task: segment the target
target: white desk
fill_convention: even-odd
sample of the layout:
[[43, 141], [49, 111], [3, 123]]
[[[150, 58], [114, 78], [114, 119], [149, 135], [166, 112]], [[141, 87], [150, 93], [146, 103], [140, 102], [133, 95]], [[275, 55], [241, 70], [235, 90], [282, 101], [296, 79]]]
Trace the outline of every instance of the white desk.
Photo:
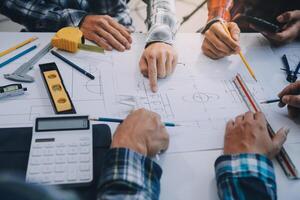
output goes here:
[[[178, 153], [162, 155], [159, 162], [163, 169], [163, 173], [161, 185], [161, 199], [166, 200], [179, 200], [186, 199], [191, 200], [206, 199], [210, 200], [218, 199], [217, 195], [216, 184], [214, 178], [214, 162], [217, 156], [221, 154], [221, 150], [216, 150], [212, 151], [201, 151], [185, 153]], [[279, 166], [275, 162], [276, 174], [277, 178], [279, 199], [299, 199], [300, 195], [300, 181], [291, 181], [286, 178]], [[178, 34], [178, 38], [177, 45], [180, 46], [179, 52], [187, 50], [192, 53], [187, 55], [189, 56], [184, 59], [204, 59], [200, 49], [202, 38], [199, 34]], [[0, 51], [27, 38], [33, 34], [29, 33], [0, 33]], [[280, 73], [280, 69], [274, 68], [275, 73], [274, 77], [266, 74], [267, 73], [264, 69], [256, 69], [254, 65], [255, 73], [264, 74], [271, 80], [269, 81], [275, 83], [274, 87], [281, 89], [286, 84], [284, 81], [284, 73]], [[39, 40], [46, 44], [53, 34], [41, 33], [33, 33], [39, 36]], [[99, 112], [99, 110], [91, 110], [89, 106], [88, 105], [78, 108], [79, 112]], [[5, 72], [11, 72], [15, 69], [8, 66], [0, 70], [1, 75]], [[0, 76], [0, 81], [1, 85], [12, 83], [5, 80]], [[247, 36], [254, 36], [250, 34], [248, 35], [243, 35], [244, 41], [247, 42]], [[45, 91], [43, 85], [41, 89], [37, 87], [41, 94]], [[135, 39], [141, 39], [141, 35], [134, 35]], [[38, 72], [30, 72], [31, 75], [38, 76]], [[31, 57], [26, 56], [22, 59], [27, 59]], [[46, 97], [43, 101], [49, 101]], [[213, 61], [211, 62], [212, 68], [214, 62]], [[281, 61], [278, 57], [278, 63]], [[20, 59], [17, 63], [21, 63]], [[21, 115], [19, 119], [23, 119]], [[0, 101], [0, 106], [3, 105]]]

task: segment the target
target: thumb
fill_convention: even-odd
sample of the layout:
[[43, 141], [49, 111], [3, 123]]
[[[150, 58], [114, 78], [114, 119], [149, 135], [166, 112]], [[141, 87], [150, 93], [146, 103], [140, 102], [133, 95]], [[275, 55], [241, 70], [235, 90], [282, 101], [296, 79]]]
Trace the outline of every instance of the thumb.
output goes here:
[[300, 108], [300, 95], [284, 95], [282, 98], [282, 102], [285, 104], [287, 104], [294, 107]]
[[271, 157], [273, 157], [277, 155], [280, 151], [283, 145], [287, 138], [288, 132], [289, 134], [289, 129], [283, 128], [282, 128], [278, 130], [276, 134], [272, 139], [273, 145], [273, 149], [271, 153]]
[[228, 24], [228, 28], [232, 38], [236, 41], [239, 41], [240, 34], [240, 30], [237, 24], [233, 22], [229, 22]]

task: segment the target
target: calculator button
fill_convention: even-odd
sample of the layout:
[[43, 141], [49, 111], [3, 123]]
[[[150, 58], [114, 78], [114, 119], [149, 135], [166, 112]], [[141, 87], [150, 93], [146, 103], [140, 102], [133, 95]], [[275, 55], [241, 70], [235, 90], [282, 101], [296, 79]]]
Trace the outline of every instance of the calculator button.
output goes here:
[[90, 141], [90, 138], [88, 137], [83, 137], [79, 139], [82, 141]]
[[90, 152], [90, 148], [88, 147], [81, 147], [80, 149], [80, 153], [83, 154], [88, 154]]
[[54, 163], [54, 157], [45, 157], [43, 160], [43, 164], [49, 164], [47, 165], [52, 164]]
[[61, 164], [66, 162], [65, 159], [66, 159], [65, 156], [58, 156], [55, 158], [55, 162], [58, 164]]
[[51, 178], [50, 175], [44, 175], [41, 182], [45, 184], [46, 183], [50, 183], [51, 182]]
[[32, 174], [39, 174], [41, 172], [41, 168], [38, 166], [30, 166], [29, 173]]
[[79, 157], [80, 162], [83, 162], [81, 163], [85, 162], [89, 162], [90, 160], [90, 156], [87, 155], [83, 155]]
[[39, 165], [40, 163], [40, 162], [39, 158], [36, 157], [32, 157], [30, 161], [30, 164], [33, 165]]
[[52, 171], [53, 166], [51, 165], [44, 165], [43, 168], [43, 173], [51, 173]]
[[53, 148], [54, 146], [54, 144], [52, 143], [46, 143], [45, 146], [47, 148]]
[[71, 143], [70, 142], [69, 147], [77, 147], [79, 145], [76, 143]]
[[63, 182], [65, 179], [65, 174], [63, 173], [59, 173], [55, 174], [54, 178], [55, 182]]
[[47, 156], [51, 156], [55, 154], [54, 153], [53, 149], [43, 149], [43, 155]]
[[55, 146], [60, 147], [65, 147], [65, 144], [63, 143], [59, 143]]
[[77, 154], [77, 148], [75, 147], [71, 147], [67, 149], [68, 154], [73, 155]]
[[37, 157], [42, 155], [42, 150], [38, 149], [33, 149], [32, 152], [32, 156]]
[[55, 168], [55, 172], [65, 172], [65, 170], [66, 166], [64, 165], [56, 165]]
[[90, 169], [90, 165], [88, 164], [80, 164], [79, 168], [81, 172], [82, 171], [89, 171]]
[[91, 178], [91, 173], [89, 172], [81, 172], [79, 175], [79, 179], [82, 181], [90, 180]]
[[77, 161], [77, 156], [68, 156], [68, 163], [76, 163]]
[[89, 146], [90, 144], [90, 142], [88, 141], [82, 141], [81, 143], [80, 141], [80, 146]]
[[65, 148], [57, 148], [56, 151], [56, 155], [65, 155]]
[[76, 166], [71, 165], [71, 166], [68, 167], [68, 178], [67, 176], [68, 181], [75, 181], [77, 178], [76, 179], [77, 175], [76, 170], [77, 172], [76, 167]]

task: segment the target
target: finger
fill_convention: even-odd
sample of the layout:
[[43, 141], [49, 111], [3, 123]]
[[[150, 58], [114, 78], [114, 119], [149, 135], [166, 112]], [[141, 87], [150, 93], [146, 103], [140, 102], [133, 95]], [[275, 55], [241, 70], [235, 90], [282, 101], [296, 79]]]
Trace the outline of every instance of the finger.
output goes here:
[[227, 33], [222, 26], [221, 23], [218, 23], [218, 27], [216, 26], [212, 26], [212, 30], [219, 39], [221, 40], [234, 51], [239, 51], [240, 47], [239, 48], [239, 43], [233, 39], [232, 39], [230, 35], [227, 34]]
[[289, 106], [287, 107], [288, 109], [288, 115], [292, 118], [298, 118], [300, 115], [300, 108], [292, 107], [294, 106]]
[[150, 87], [152, 91], [153, 92], [157, 92], [157, 71], [156, 58], [154, 57], [149, 57], [151, 58], [147, 58], [148, 67], [147, 65], [148, 71], [148, 76], [150, 83]]
[[106, 50], [111, 51], [113, 49], [108, 43], [105, 39], [96, 34], [93, 34], [92, 38], [91, 40], [93, 41], [99, 46], [105, 49]]
[[102, 29], [103, 28], [109, 33], [116, 39], [124, 46], [125, 46], [127, 50], [128, 49], [130, 48], [130, 44], [126, 37], [124, 36], [123, 36], [122, 32], [118, 29], [116, 29], [113, 25], [112, 27], [112, 23], [104, 22], [102, 22], [101, 25]]
[[244, 118], [245, 121], [249, 121], [252, 120], [250, 121], [254, 120], [254, 113], [250, 111], [249, 111], [245, 113]]
[[277, 155], [280, 151], [285, 141], [286, 141], [289, 130], [290, 129], [287, 129], [281, 128], [272, 139], [273, 147], [273, 148], [271, 152], [271, 158]]
[[240, 115], [236, 117], [235, 120], [235, 125], [236, 125], [240, 124], [243, 120], [244, 119], [244, 115]]
[[217, 49], [220, 54], [225, 55], [227, 55], [231, 53], [232, 52], [233, 52], [231, 48], [228, 46], [215, 35], [212, 31], [209, 30], [205, 32], [205, 36], [206, 38], [210, 43], [212, 45]]
[[109, 21], [110, 25], [114, 27], [116, 29], [120, 31], [122, 35], [126, 38], [129, 43], [132, 43], [132, 38], [130, 34], [131, 31], [122, 25], [117, 22], [112, 18], [111, 18], [107, 21]]
[[266, 123], [266, 119], [264, 114], [261, 112], [258, 112], [254, 113], [254, 119], [258, 121]]
[[274, 44], [275, 43], [280, 44], [290, 42], [295, 39], [298, 35], [298, 30], [297, 26], [293, 25], [291, 25], [291, 26], [281, 32], [277, 33], [275, 33], [263, 32], [263, 33], [267, 38], [272, 40]]
[[97, 27], [96, 30], [97, 34], [102, 37], [114, 48], [119, 51], [125, 51], [125, 47], [111, 35], [111, 34], [100, 27]]
[[288, 95], [300, 93], [300, 81], [296, 81], [295, 83], [292, 83], [285, 87], [278, 95], [279, 98], [281, 98], [285, 95]]
[[233, 129], [234, 125], [235, 124], [233, 120], [229, 120], [226, 125], [226, 133], [227, 133], [231, 132], [229, 131]]
[[205, 38], [204, 40], [201, 48], [204, 55], [205, 55], [212, 59], [217, 59], [222, 58], [220, 57], [212, 51], [211, 52], [210, 45], [209, 41]]
[[298, 10], [296, 11], [289, 11], [282, 14], [277, 17], [277, 21], [281, 23], [286, 23], [291, 21], [298, 20], [300, 19], [300, 11]]
[[146, 60], [144, 56], [142, 56], [139, 63], [141, 73], [146, 77], [148, 77], [148, 73], [147, 64]]
[[158, 77], [161, 78], [165, 78], [166, 76], [166, 57], [164, 53], [160, 53], [159, 57], [158, 55], [157, 64], [157, 69]]
[[208, 43], [207, 47], [209, 51], [213, 53], [213, 55], [214, 55], [218, 58], [222, 58], [227, 55], [217, 49], [213, 44], [213, 43], [208, 40], [207, 41], [207, 45]]
[[297, 107], [295, 108], [300, 108], [300, 95], [286, 95], [282, 97], [282, 102], [290, 106]]
[[176, 53], [173, 58], [172, 63], [172, 69], [171, 73], [173, 73], [174, 72], [178, 62], [178, 57], [177, 53]]
[[168, 76], [173, 72], [173, 68], [172, 70], [173, 67], [173, 63], [172, 65], [174, 58], [171, 53], [167, 53], [166, 66], [166, 75]]
[[230, 22], [226, 25], [228, 25], [229, 32], [231, 33], [231, 37], [236, 41], [239, 41], [240, 35], [240, 30], [237, 24], [232, 22]]

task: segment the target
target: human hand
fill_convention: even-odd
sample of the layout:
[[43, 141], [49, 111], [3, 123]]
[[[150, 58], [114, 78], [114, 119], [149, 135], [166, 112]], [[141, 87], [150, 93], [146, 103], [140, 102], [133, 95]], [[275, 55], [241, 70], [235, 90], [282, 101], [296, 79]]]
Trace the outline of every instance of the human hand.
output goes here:
[[158, 91], [157, 90], [157, 78], [165, 78], [165, 77], [170, 75], [174, 71], [177, 64], [178, 56], [176, 51], [174, 47], [168, 44], [161, 42], [156, 42], [151, 44], [144, 50], [144, 51], [140, 59], [139, 65], [140, 67], [141, 72], [144, 76], [149, 78], [151, 90], [154, 92]]
[[87, 15], [81, 24], [80, 29], [82, 31], [85, 38], [94, 42], [98, 45], [102, 47], [106, 50], [112, 50], [113, 48], [119, 51], [124, 51], [131, 48], [132, 39], [130, 35], [130, 31], [125, 27], [117, 22], [111, 17], [106, 15]]
[[279, 107], [283, 107], [286, 105], [287, 105], [288, 111], [290, 117], [295, 118], [299, 116], [300, 114], [300, 81], [296, 81], [295, 83], [292, 83], [285, 87], [278, 95], [278, 96], [281, 100], [280, 104], [279, 102]]
[[281, 128], [272, 139], [269, 135], [267, 127], [267, 123], [263, 113], [259, 112], [256, 113], [248, 112], [243, 115], [236, 117], [234, 121], [230, 120], [227, 124], [226, 129], [224, 143], [224, 154], [254, 153], [266, 155], [267, 157], [272, 158], [281, 150], [282, 146], [286, 139], [289, 130]]
[[277, 21], [283, 24], [285, 24], [281, 32], [277, 33], [262, 32], [262, 34], [266, 37], [273, 43], [278, 45], [294, 41], [294, 40], [300, 36], [300, 10], [297, 10], [293, 11], [289, 11], [284, 13], [277, 17]]
[[239, 39], [240, 30], [236, 23], [232, 22], [229, 22], [225, 23], [231, 35], [228, 35], [228, 34], [224, 29], [221, 23], [222, 22], [217, 22], [210, 26], [210, 27], [205, 33], [205, 38], [202, 45], [202, 50], [205, 55], [213, 59], [218, 59], [233, 54], [237, 54], [240, 50]]
[[169, 136], [164, 125], [161, 121], [161, 119], [159, 115], [153, 112], [144, 109], [140, 109], [136, 111], [128, 115], [128, 116], [119, 126], [114, 134], [111, 147], [114, 148], [127, 148], [147, 156], [153, 157], [160, 152], [165, 150], [168, 148], [169, 140]]

